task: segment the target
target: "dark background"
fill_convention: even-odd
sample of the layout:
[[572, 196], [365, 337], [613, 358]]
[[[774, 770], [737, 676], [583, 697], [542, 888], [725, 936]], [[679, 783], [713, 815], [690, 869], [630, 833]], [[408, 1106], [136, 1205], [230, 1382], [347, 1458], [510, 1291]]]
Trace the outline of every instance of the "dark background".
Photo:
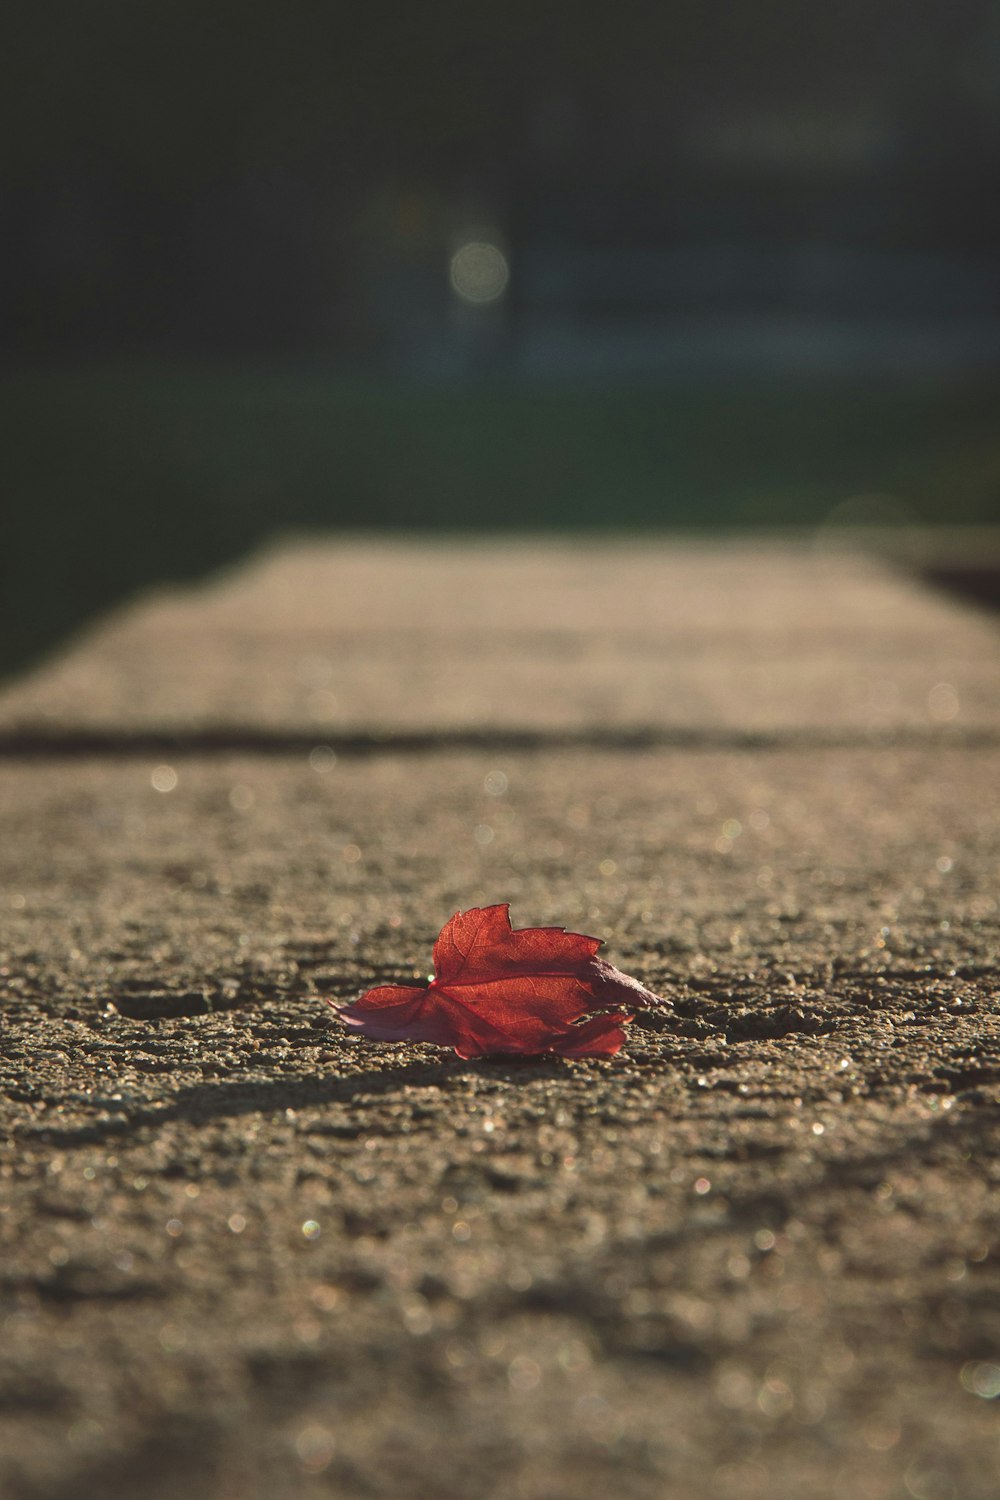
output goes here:
[[[151, 580], [196, 575], [284, 528], [824, 526], [838, 520], [992, 524], [1000, 512], [1000, 10], [985, 0], [842, 0], [829, 4], [554, 5], [243, 3], [16, 0], [5, 9], [0, 65], [2, 670], [25, 663], [94, 611]], [[468, 242], [482, 243], [510, 278], [494, 300], [476, 302], [456, 289], [453, 258]]]

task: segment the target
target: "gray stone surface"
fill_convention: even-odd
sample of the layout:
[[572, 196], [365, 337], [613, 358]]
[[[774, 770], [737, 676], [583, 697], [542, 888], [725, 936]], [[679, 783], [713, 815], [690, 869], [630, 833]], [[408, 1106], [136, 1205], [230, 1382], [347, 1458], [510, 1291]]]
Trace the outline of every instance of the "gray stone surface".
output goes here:
[[[589, 1500], [611, 1492], [640, 1500], [995, 1500], [1000, 1382], [1000, 998], [1000, 757], [994, 627], [871, 562], [778, 548], [328, 545], [285, 551], [196, 594], [142, 602], [0, 701], [0, 1496], [12, 1500], [482, 1496], [505, 1500]], [[515, 924], [556, 923], [606, 937], [608, 956], [672, 1000], [669, 1013], [633, 1024], [624, 1052], [611, 1062], [461, 1062], [430, 1047], [376, 1045], [344, 1033], [323, 998], [427, 973], [436, 929], [455, 908], [509, 899]], [[211, 753], [200, 734], [228, 730]]]

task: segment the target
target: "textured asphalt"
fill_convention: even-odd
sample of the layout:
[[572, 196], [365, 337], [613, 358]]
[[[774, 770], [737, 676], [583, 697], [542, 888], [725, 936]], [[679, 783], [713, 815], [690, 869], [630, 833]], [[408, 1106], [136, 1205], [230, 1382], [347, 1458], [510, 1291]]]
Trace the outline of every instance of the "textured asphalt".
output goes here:
[[[264, 1500], [471, 1497], [493, 1500], [994, 1500], [1000, 1490], [1000, 993], [1000, 651], [992, 619], [931, 592], [889, 562], [808, 543], [378, 541], [298, 539], [201, 588], [140, 599], [0, 697], [0, 1495], [5, 1500]], [[606, 956], [672, 1001], [668, 1012], [635, 1022], [621, 1056], [606, 1062], [462, 1062], [429, 1046], [375, 1044], [346, 1033], [324, 1000], [428, 974], [435, 933], [455, 908], [510, 900], [515, 925], [558, 924], [606, 938]]]

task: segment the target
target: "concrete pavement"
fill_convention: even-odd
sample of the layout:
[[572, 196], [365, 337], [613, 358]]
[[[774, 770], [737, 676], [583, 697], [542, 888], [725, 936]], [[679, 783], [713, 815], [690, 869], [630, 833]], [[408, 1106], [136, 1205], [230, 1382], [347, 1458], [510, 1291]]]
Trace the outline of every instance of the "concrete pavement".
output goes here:
[[[198, 589], [141, 600], [0, 698], [0, 1328], [0, 1493], [13, 1499], [482, 1495], [513, 1500], [632, 1496], [993, 1500], [1000, 1387], [997, 968], [1000, 963], [1000, 669], [995, 626], [873, 558], [790, 543], [301, 541]], [[456, 907], [510, 899], [515, 926], [555, 923], [606, 937], [608, 956], [673, 1001], [670, 1015], [634, 1025], [622, 1056], [606, 1063], [464, 1063], [425, 1046], [379, 1046], [345, 1034], [322, 999], [427, 973], [435, 931]]]

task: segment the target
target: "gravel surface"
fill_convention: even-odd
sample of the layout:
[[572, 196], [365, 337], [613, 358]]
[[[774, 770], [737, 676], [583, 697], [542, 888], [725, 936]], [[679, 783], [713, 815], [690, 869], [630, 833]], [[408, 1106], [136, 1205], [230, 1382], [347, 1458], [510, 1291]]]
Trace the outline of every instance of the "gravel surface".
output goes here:
[[[424, 680], [400, 671], [410, 605], [343, 655], [345, 594], [378, 581], [377, 548], [294, 549], [204, 594], [144, 604], [0, 701], [0, 1296], [0, 1493], [4, 1500], [298, 1500], [298, 1496], [603, 1500], [995, 1500], [1000, 1490], [1000, 1028], [1000, 736], [996, 732], [996, 636], [988, 622], [864, 561], [824, 559], [825, 644], [794, 551], [722, 549], [620, 549], [597, 618], [571, 578], [593, 575], [594, 553], [454, 547], [391, 551], [390, 594], [408, 601], [462, 557], [498, 571], [516, 608], [461, 595], [412, 628]], [[638, 1019], [614, 1061], [462, 1061], [428, 1046], [372, 1044], [346, 1032], [324, 1000], [428, 974], [435, 933], [455, 908], [509, 899], [515, 925], [557, 924], [607, 937], [606, 956], [672, 1001], [668, 1012]], [[448, 695], [449, 669], [472, 672], [462, 621], [478, 610], [508, 673], [506, 692], [464, 719]], [[630, 637], [608, 600], [633, 600], [636, 566], [644, 578], [630, 682], [652, 684], [641, 716], [604, 700], [602, 654], [624, 662]], [[304, 662], [350, 712], [319, 731], [287, 706]], [[754, 728], [755, 670], [771, 660], [780, 687]], [[708, 638], [736, 697], [699, 689]], [[364, 686], [364, 660], [399, 684], [400, 702]], [[775, 579], [773, 616], [750, 607], [765, 570]], [[694, 610], [690, 648], [664, 597]], [[324, 635], [317, 596], [332, 600]], [[682, 696], [662, 698], [663, 671]]]

